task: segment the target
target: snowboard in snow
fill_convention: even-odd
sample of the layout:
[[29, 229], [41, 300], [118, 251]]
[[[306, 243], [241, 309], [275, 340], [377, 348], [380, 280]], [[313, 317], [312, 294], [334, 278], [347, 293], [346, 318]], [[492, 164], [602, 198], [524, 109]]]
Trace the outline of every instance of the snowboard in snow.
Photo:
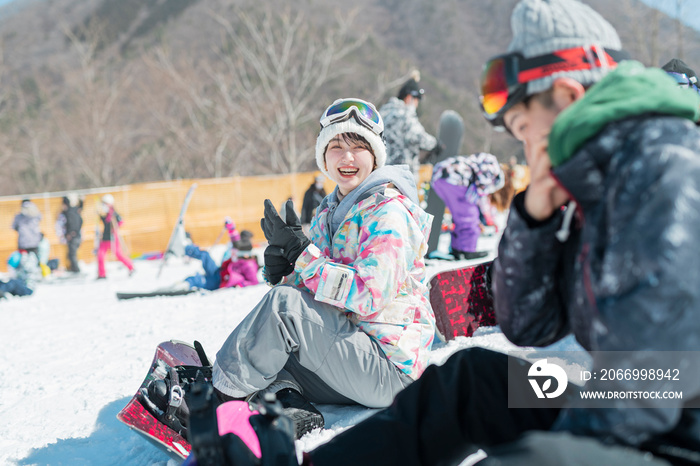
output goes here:
[[181, 462], [190, 454], [191, 446], [187, 440], [176, 432], [158, 420], [144, 405], [141, 394], [147, 387], [150, 381], [165, 378], [172, 367], [184, 365], [193, 366], [202, 366], [202, 362], [195, 348], [186, 342], [172, 340], [161, 343], [157, 346], [155, 356], [146, 376], [138, 391], [121, 411], [117, 415], [118, 420], [122, 422], [154, 444]]
[[439, 332], [445, 341], [451, 340], [458, 336], [471, 336], [479, 327], [496, 325], [493, 301], [486, 284], [486, 273], [492, 262], [483, 263], [439, 272], [429, 281], [430, 300], [436, 319], [436, 324]]
[[[435, 164], [450, 157], [458, 155], [461, 147], [464, 130], [464, 123], [462, 117], [456, 112], [452, 110], [446, 110], [441, 115], [437, 139], [445, 146], [440, 154], [438, 159], [434, 162]], [[428, 252], [437, 251], [440, 234], [442, 233], [442, 224], [444, 212], [446, 207], [443, 201], [431, 188], [428, 194], [426, 211], [433, 216], [432, 228], [428, 241]]]
[[150, 292], [117, 292], [116, 296], [118, 300], [123, 300], [139, 298], [160, 297], [182, 296], [194, 293], [198, 291], [197, 289], [187, 289], [185, 290], [158, 290]]
[[185, 247], [186, 237], [184, 226], [184, 217], [194, 191], [198, 184], [194, 183], [189, 189], [183, 201], [179, 215], [170, 237], [166, 248], [163, 254], [163, 258], [156, 277], [159, 277], [166, 262], [169, 254], [174, 254], [178, 256], [183, 256]]
[[[51, 275], [45, 277], [42, 283], [51, 284], [55, 284], [59, 283], [63, 284], [68, 283], [77, 283], [84, 282], [91, 279], [91, 277], [87, 272], [76, 272], [58, 271], [54, 271]], [[94, 281], [94, 276], [92, 278]]]

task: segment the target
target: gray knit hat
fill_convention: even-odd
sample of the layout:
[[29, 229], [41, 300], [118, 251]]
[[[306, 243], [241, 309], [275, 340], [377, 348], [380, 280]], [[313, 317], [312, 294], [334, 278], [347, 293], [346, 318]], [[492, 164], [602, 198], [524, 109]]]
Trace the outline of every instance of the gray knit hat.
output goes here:
[[328, 171], [326, 170], [325, 155], [325, 150], [330, 141], [338, 134], [347, 133], [355, 133], [365, 138], [372, 148], [375, 159], [376, 168], [380, 168], [384, 166], [386, 162], [386, 147], [381, 137], [368, 128], [359, 124], [352, 118], [329, 125], [322, 129], [317, 139], [315, 151], [317, 164], [321, 172], [330, 178]]
[[[521, 0], [515, 7], [511, 16], [511, 26], [513, 37], [507, 52], [519, 52], [528, 58], [574, 47], [595, 45], [612, 50], [621, 50], [621, 40], [612, 25], [590, 7], [576, 0]], [[544, 91], [550, 88], [555, 78], [564, 76], [572, 78], [585, 86], [597, 82], [608, 72], [611, 68], [596, 68], [589, 70], [579, 70], [556, 73], [550, 76], [528, 82], [527, 95]]]

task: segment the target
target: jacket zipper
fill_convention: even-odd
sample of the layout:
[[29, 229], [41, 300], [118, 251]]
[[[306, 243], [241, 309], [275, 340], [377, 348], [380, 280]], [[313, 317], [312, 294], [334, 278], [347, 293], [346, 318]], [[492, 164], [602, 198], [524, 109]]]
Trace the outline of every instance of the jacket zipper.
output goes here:
[[[583, 241], [583, 237], [581, 250], [577, 260], [582, 264], [583, 282], [584, 290], [589, 302], [589, 304], [593, 312], [598, 316], [600, 315], [593, 290], [591, 278], [590, 263], [587, 261], [590, 250], [590, 245]], [[557, 183], [557, 185], [566, 191], [570, 198], [570, 203], [573, 202], [574, 204], [575, 213], [578, 213], [577, 218], [580, 224], [581, 232], [585, 223], [585, 219], [582, 208], [570, 191], [566, 188], [558, 177], [554, 173], [550, 172], [551, 175]]]

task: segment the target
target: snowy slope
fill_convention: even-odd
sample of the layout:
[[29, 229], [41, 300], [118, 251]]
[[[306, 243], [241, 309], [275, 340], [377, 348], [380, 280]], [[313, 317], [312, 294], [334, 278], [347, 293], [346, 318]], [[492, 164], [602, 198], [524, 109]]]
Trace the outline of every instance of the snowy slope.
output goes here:
[[[171, 339], [188, 341], [199, 340], [212, 358], [227, 336], [269, 289], [266, 285], [183, 296], [116, 301], [116, 291], [149, 290], [178, 281], [199, 269], [198, 260], [188, 263], [172, 259], [160, 278], [156, 279], [158, 262], [136, 261], [137, 273], [131, 278], [120, 263], [108, 263], [108, 280], [95, 281], [96, 264], [85, 265], [90, 277], [42, 284], [32, 297], [0, 300], [0, 333], [4, 359], [0, 370], [0, 464], [49, 464], [56, 465], [107, 464], [136, 465], [177, 463], [116, 420], [116, 415], [138, 388], [152, 359], [157, 343]], [[307, 451], [370, 415], [374, 411], [357, 407], [319, 406], [326, 418], [326, 430], [309, 434], [297, 444]], [[470, 346], [481, 346], [503, 351], [513, 347], [497, 329], [486, 329], [472, 338], [462, 338], [434, 350], [433, 363], [441, 364], [456, 350]], [[485, 238], [482, 247], [496, 248], [496, 238]], [[431, 264], [428, 272], [434, 273], [442, 266]]]

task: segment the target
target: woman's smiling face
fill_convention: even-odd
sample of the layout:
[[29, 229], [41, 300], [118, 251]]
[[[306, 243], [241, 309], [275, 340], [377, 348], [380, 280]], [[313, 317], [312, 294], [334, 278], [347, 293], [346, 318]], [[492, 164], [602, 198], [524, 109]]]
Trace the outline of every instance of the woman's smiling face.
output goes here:
[[326, 148], [325, 157], [326, 169], [332, 180], [336, 182], [341, 195], [345, 196], [362, 183], [374, 169], [375, 159], [368, 142], [361, 138], [351, 137], [346, 133], [335, 136], [330, 142]]

